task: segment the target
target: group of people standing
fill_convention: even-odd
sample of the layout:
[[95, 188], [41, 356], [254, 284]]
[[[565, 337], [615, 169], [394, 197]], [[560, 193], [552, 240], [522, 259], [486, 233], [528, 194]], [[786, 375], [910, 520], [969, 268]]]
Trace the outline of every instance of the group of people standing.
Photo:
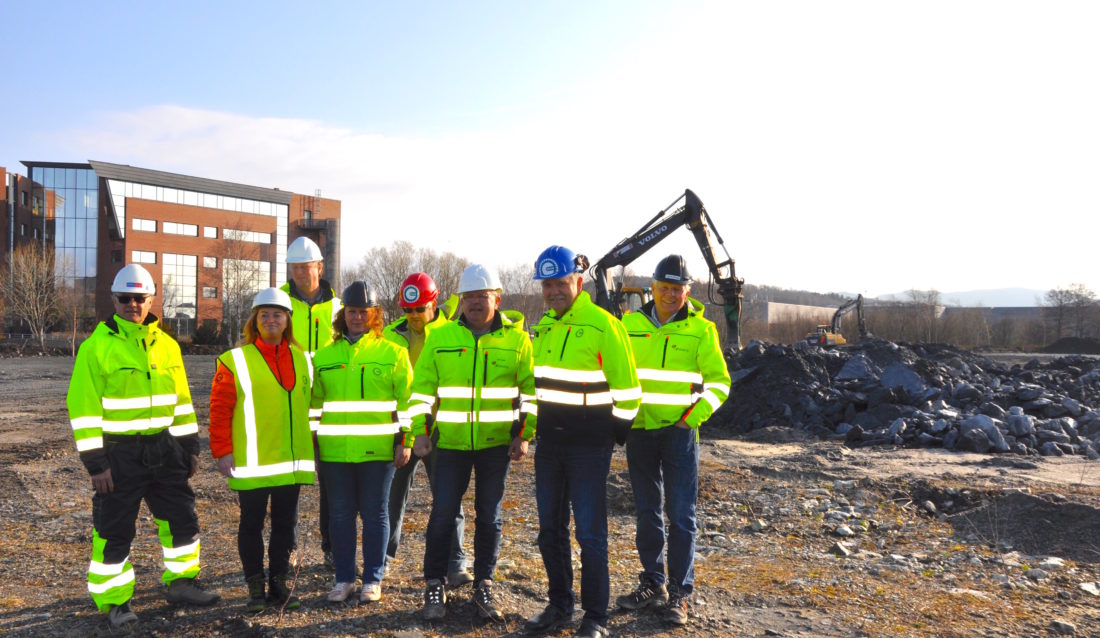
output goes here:
[[[355, 281], [338, 297], [324, 279], [321, 251], [305, 237], [288, 247], [289, 282], [256, 294], [241, 345], [219, 356], [211, 390], [209, 435], [212, 456], [240, 503], [238, 546], [251, 612], [300, 606], [289, 571], [296, 546], [299, 489], [320, 480], [322, 552], [336, 574], [327, 601], [380, 601], [384, 577], [400, 546], [401, 524], [417, 460], [424, 462], [432, 492], [423, 563], [425, 620], [443, 619], [454, 588], [473, 582], [473, 602], [482, 618], [500, 622], [505, 616], [493, 588], [502, 532], [502, 506], [509, 464], [525, 460], [533, 441], [539, 546], [548, 579], [549, 605], [523, 625], [531, 633], [559, 628], [575, 615], [569, 513], [581, 551], [581, 621], [576, 637], [605, 637], [610, 602], [606, 486], [614, 444], [625, 444], [637, 512], [637, 544], [642, 570], [638, 587], [615, 601], [622, 609], [658, 608], [662, 619], [684, 625], [694, 580], [699, 427], [727, 397], [730, 381], [714, 324], [703, 318], [703, 305], [689, 297], [691, 279], [682, 258], [673, 254], [660, 262], [654, 275], [653, 300], [620, 321], [593, 303], [582, 287], [588, 259], [562, 246], [550, 246], [534, 263], [548, 311], [530, 330], [519, 312], [501, 309], [502, 284], [494, 269], [475, 263], [462, 272], [457, 293], [443, 303], [430, 275], [413, 272], [401, 285], [399, 304], [405, 315], [386, 326], [378, 293]], [[220, 599], [198, 585], [199, 543], [193, 493], [187, 481], [198, 468], [198, 429], [178, 345], [149, 313], [156, 287], [146, 269], [131, 263], [118, 272], [111, 288], [117, 313], [98, 328], [79, 350], [67, 400], [77, 448], [92, 478], [94, 530], [88, 589], [113, 631], [129, 631], [138, 621], [129, 605], [134, 579], [129, 554], [138, 508], [144, 498], [156, 520], [165, 558], [166, 597], [171, 602], [210, 606]], [[471, 575], [463, 549], [464, 512], [460, 503], [474, 479], [474, 557]], [[265, 574], [263, 528], [269, 515], [270, 529]], [[356, 544], [362, 545], [361, 579], [357, 577]], [[362, 520], [362, 540], [357, 544], [356, 521]]]

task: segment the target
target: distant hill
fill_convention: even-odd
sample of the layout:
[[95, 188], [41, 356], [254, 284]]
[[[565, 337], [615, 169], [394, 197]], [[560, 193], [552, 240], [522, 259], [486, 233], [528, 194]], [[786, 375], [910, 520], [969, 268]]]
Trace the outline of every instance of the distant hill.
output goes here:
[[[1002, 288], [996, 289], [963, 291], [951, 292], [940, 292], [940, 300], [943, 305], [965, 307], [1035, 307], [1048, 291], [1046, 290], [1019, 288]], [[881, 295], [875, 298], [881, 300], [908, 300], [907, 292], [900, 292], [890, 295]]]

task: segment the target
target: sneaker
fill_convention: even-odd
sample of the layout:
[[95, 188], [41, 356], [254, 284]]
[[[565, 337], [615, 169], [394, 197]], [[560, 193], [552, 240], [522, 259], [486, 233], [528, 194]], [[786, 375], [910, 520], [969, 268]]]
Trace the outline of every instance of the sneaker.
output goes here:
[[246, 611], [250, 613], [257, 613], [262, 612], [265, 608], [265, 583], [263, 574], [259, 574], [247, 579], [248, 593], [248, 600], [246, 604]]
[[673, 593], [668, 600], [659, 610], [659, 615], [661, 619], [672, 624], [680, 626], [686, 625], [688, 621], [687, 598], [677, 593]]
[[474, 578], [470, 572], [465, 569], [451, 571], [447, 576], [446, 583], [447, 587], [451, 589], [473, 582]]
[[287, 583], [287, 575], [284, 574], [270, 577], [268, 598], [274, 605], [284, 609], [292, 610], [300, 608], [301, 604], [299, 598], [292, 594], [292, 589]]
[[479, 582], [475, 587], [473, 599], [481, 618], [499, 622], [504, 620], [504, 614], [498, 607], [494, 599], [492, 587], [494, 581], [486, 579]]
[[445, 617], [446, 610], [445, 606], [446, 602], [446, 594], [443, 581], [439, 579], [432, 579], [427, 582], [424, 594], [424, 604], [422, 610], [423, 617], [427, 620], [438, 620]]
[[326, 596], [327, 601], [337, 603], [343, 603], [352, 595], [358, 591], [359, 587], [357, 583], [353, 582], [337, 582], [332, 590]]
[[528, 632], [539, 632], [548, 631], [572, 620], [573, 613], [565, 611], [551, 604], [545, 607], [543, 611], [526, 621], [523, 626], [524, 630]]
[[138, 623], [138, 616], [130, 609], [129, 602], [125, 602], [120, 605], [112, 605], [109, 610], [107, 616], [110, 632], [113, 634], [127, 634], [133, 631], [136, 627]]
[[598, 624], [591, 620], [584, 619], [573, 638], [608, 638], [609, 634], [606, 628]]
[[619, 607], [630, 610], [636, 610], [651, 606], [661, 605], [668, 601], [669, 595], [665, 585], [659, 585], [643, 574], [639, 576], [640, 584], [632, 593], [618, 597], [616, 601]]
[[381, 583], [373, 583], [371, 584], [364, 585], [360, 595], [360, 602], [377, 602], [381, 600], [382, 596]]
[[207, 606], [217, 603], [220, 599], [220, 595], [204, 591], [196, 579], [183, 578], [171, 581], [168, 586], [166, 596], [167, 601], [174, 604], [185, 604], [197, 606]]

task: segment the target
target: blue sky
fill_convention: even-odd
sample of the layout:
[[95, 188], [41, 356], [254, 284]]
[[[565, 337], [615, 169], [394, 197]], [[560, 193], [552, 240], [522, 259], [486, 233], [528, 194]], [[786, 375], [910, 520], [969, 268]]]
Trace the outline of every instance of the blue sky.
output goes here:
[[[369, 247], [404, 239], [500, 266], [530, 261], [549, 243], [563, 243], [597, 258], [690, 187], [706, 204], [742, 274], [750, 283], [875, 295], [914, 289], [1050, 288], [1081, 282], [1100, 292], [1095, 244], [1100, 225], [1100, 82], [1100, 6], [1089, 2], [443, 2], [387, 3], [191, 2], [34, 3], [0, 0], [7, 29], [0, 47], [16, 97], [1, 101], [0, 165], [23, 173], [20, 160], [82, 161], [94, 159], [311, 193], [316, 189], [344, 203], [343, 259], [349, 266]], [[634, 265], [643, 274], [667, 252], [682, 252], [703, 269], [691, 236], [682, 230]]]

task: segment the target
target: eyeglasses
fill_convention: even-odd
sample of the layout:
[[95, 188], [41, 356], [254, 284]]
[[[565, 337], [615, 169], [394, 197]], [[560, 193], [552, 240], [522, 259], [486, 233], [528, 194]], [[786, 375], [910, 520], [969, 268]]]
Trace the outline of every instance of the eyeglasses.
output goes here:
[[116, 298], [119, 303], [123, 305], [128, 305], [131, 303], [135, 302], [140, 305], [145, 303], [147, 297], [143, 295], [117, 295]]
[[401, 308], [405, 314], [420, 313], [425, 313], [427, 310], [427, 306], [421, 306], [417, 307], [407, 307]]
[[480, 300], [484, 301], [495, 295], [495, 293], [489, 292], [475, 292], [473, 293], [462, 293], [461, 298], [463, 299]]

